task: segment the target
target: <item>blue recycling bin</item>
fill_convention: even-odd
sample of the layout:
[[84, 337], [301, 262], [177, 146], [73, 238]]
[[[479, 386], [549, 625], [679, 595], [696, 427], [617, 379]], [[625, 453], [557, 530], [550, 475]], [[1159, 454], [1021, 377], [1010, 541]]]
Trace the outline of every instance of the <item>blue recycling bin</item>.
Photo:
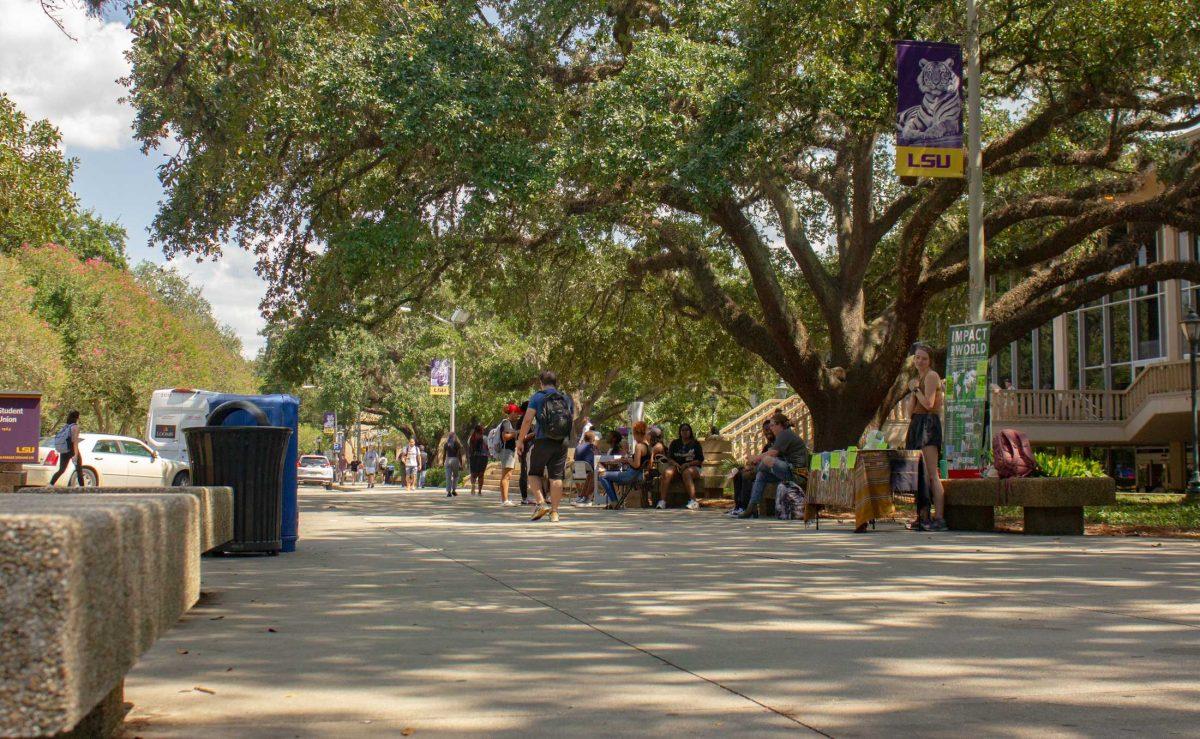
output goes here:
[[[282, 552], [295, 552], [298, 535], [297, 481], [299, 400], [294, 396], [282, 394], [257, 395], [221, 394], [209, 399], [209, 413], [223, 403], [233, 400], [247, 400], [258, 406], [267, 416], [271, 426], [291, 428], [293, 432], [289, 441], [284, 462], [282, 500]], [[254, 426], [256, 422], [248, 412], [238, 410], [225, 417], [222, 426]]]

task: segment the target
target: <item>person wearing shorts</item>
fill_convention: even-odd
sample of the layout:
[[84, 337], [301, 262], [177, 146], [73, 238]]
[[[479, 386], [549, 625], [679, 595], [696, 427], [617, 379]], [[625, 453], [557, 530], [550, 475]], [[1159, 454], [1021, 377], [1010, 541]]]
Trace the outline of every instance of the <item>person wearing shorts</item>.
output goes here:
[[506, 416], [500, 426], [500, 433], [502, 444], [499, 459], [501, 465], [500, 492], [502, 506], [512, 506], [516, 504], [509, 499], [509, 492], [512, 475], [517, 467], [518, 459], [516, 451], [517, 441], [517, 429], [521, 419], [521, 408], [514, 403], [509, 402], [504, 409]]
[[[546, 437], [546, 429], [539, 423], [529, 456], [528, 467], [529, 486], [534, 494], [537, 507], [531, 519], [536, 521], [550, 513], [550, 522], [557, 522], [559, 504], [561, 500], [566, 467], [567, 447], [564, 440]], [[516, 450], [518, 457], [524, 452], [524, 439], [547, 398], [558, 392], [556, 372], [546, 370], [539, 375], [540, 390], [531, 397], [521, 425]], [[567, 405], [572, 415], [574, 410], [570, 397], [566, 396]], [[548, 507], [544, 493], [547, 488], [551, 494]]]

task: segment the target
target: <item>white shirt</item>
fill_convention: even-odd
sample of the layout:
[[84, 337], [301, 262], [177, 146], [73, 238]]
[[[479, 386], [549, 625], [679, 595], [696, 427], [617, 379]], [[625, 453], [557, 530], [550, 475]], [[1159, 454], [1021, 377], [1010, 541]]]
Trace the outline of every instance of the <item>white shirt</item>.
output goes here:
[[415, 467], [419, 465], [419, 451], [417, 445], [411, 445], [405, 448], [406, 462], [406, 466]]

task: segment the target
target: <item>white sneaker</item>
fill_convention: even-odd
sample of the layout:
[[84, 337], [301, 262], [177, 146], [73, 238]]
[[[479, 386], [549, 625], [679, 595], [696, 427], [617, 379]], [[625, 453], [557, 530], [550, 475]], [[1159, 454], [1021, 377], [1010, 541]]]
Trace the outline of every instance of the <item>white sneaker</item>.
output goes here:
[[580, 503], [580, 507], [593, 507], [596, 505], [592, 500], [588, 499], [583, 499], [583, 502]]
[[691, 499], [687, 504], [687, 509], [692, 510], [698, 510], [700, 507], [697, 500]]
[[502, 507], [513, 507], [517, 506], [517, 504], [510, 500], [506, 500], [508, 501], [503, 501], [501, 504]]
[[743, 509], [738, 508], [734, 508], [725, 515], [728, 517], [735, 518], [739, 516], [743, 513]]
[[665, 501], [666, 500], [661, 500], [657, 503], [656, 508], [659, 509], [665, 510], [667, 507]]

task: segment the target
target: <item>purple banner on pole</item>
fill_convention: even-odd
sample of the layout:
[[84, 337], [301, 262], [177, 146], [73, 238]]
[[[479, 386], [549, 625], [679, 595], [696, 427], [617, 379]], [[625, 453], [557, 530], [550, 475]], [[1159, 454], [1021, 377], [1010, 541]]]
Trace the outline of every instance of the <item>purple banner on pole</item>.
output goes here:
[[896, 44], [898, 83], [897, 145], [938, 148], [961, 148], [963, 144], [962, 61], [961, 47], [955, 44], [907, 41], [901, 41]]
[[0, 463], [38, 462], [41, 394], [16, 392], [10, 393], [0, 392]]

